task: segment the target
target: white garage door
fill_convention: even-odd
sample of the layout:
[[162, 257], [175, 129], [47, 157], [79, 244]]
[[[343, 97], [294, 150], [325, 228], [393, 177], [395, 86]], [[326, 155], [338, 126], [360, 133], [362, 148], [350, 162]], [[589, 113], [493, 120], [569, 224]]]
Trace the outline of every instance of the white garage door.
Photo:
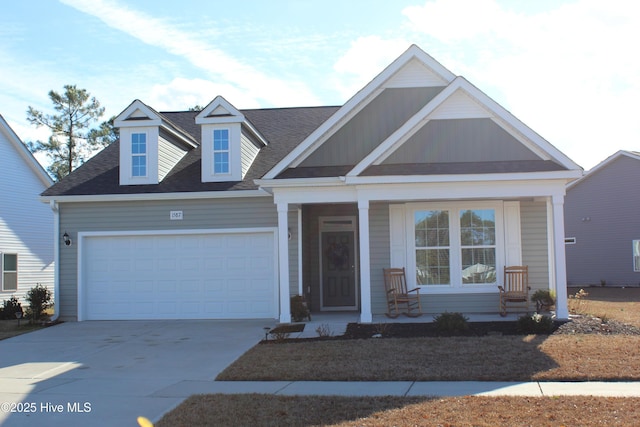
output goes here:
[[83, 236], [80, 293], [80, 320], [174, 319], [277, 318], [276, 306], [277, 296], [276, 264], [273, 232], [107, 236]]

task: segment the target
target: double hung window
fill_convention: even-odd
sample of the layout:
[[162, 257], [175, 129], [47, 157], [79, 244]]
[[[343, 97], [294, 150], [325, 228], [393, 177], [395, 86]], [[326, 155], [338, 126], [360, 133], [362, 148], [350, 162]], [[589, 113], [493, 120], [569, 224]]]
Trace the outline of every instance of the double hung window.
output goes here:
[[230, 174], [230, 162], [229, 133], [229, 129], [213, 129], [213, 170], [214, 174]]
[[132, 177], [143, 177], [147, 176], [147, 148], [146, 133], [133, 133], [132, 136], [131, 150], [132, 158]]
[[469, 206], [445, 208], [420, 208], [412, 210], [413, 222], [413, 255], [415, 262], [416, 284], [434, 287], [459, 287], [492, 284], [496, 283], [496, 274], [499, 245], [498, 232], [496, 228], [498, 208]]
[[17, 270], [18, 258], [17, 254], [3, 253], [1, 261], [2, 273], [2, 291], [16, 291], [18, 282], [17, 277]]

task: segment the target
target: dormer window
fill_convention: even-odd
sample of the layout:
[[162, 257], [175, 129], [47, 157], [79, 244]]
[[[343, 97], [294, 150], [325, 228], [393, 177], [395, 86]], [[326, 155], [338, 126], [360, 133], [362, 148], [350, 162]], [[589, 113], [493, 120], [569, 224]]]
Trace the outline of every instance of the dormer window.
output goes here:
[[146, 133], [133, 133], [131, 141], [132, 165], [132, 177], [143, 177], [147, 176], [147, 152]]
[[201, 126], [201, 147], [202, 155], [201, 170], [202, 182], [223, 182], [242, 181], [261, 148], [267, 145], [267, 142], [246, 119], [244, 115], [221, 96], [217, 97], [195, 117], [195, 123]]
[[215, 175], [230, 174], [230, 157], [229, 134], [229, 129], [214, 129], [213, 134], [213, 172]]

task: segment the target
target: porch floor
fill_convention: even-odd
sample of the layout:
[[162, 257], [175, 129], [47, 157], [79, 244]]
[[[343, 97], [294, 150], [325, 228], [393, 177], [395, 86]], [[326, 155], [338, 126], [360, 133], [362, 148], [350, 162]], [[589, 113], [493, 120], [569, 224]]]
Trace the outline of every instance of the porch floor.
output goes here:
[[[306, 324], [303, 332], [290, 334], [290, 338], [317, 338], [320, 334], [317, 332], [322, 329], [327, 332], [332, 336], [338, 336], [343, 335], [346, 331], [347, 324], [352, 323], [360, 323], [360, 312], [317, 312], [311, 314], [312, 321], [302, 322]], [[426, 313], [419, 317], [412, 318], [402, 315], [394, 319], [390, 318], [385, 315], [374, 315], [371, 323], [375, 324], [380, 323], [431, 323], [439, 313]], [[506, 317], [502, 317], [497, 313], [476, 313], [472, 314], [464, 314], [468, 319], [469, 322], [517, 321], [523, 313], [509, 313]]]

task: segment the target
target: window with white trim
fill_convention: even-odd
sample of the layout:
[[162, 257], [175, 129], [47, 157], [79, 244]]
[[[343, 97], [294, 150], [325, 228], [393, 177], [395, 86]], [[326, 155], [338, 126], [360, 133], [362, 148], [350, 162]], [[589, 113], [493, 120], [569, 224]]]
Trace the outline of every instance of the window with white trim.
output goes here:
[[409, 265], [414, 264], [416, 275], [416, 285], [430, 287], [471, 287], [495, 285], [497, 269], [504, 252], [501, 207], [494, 203], [480, 203], [476, 205], [453, 205], [449, 207], [445, 205], [436, 205], [412, 206], [409, 212], [412, 218], [411, 228], [412, 239], [408, 240], [410, 258]]
[[640, 272], [640, 240], [634, 240], [632, 241], [633, 251], [633, 258], [634, 272]]
[[146, 133], [131, 133], [131, 140], [132, 172], [132, 177], [147, 177], [147, 148]]
[[213, 174], [230, 174], [230, 156], [229, 133], [229, 129], [213, 129]]
[[18, 256], [17, 254], [3, 253], [1, 261], [2, 275], [1, 277], [2, 281], [2, 291], [16, 291], [18, 282], [17, 278]]

